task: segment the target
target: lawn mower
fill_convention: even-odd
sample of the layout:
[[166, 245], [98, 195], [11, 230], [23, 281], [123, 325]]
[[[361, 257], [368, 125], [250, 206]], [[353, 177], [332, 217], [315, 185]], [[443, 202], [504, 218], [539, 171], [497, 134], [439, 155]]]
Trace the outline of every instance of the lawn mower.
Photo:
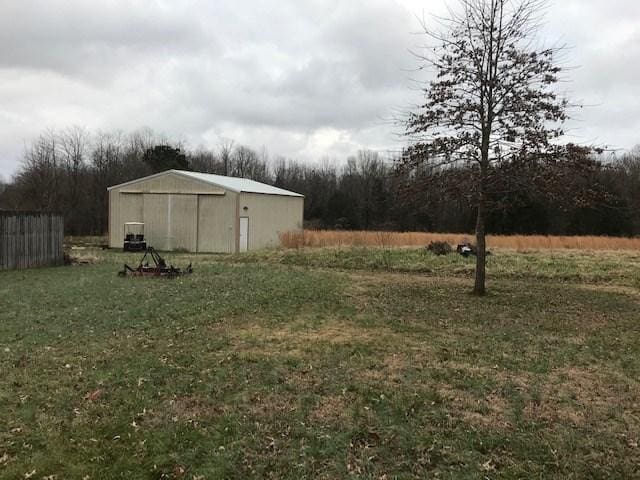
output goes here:
[[[187, 268], [183, 270], [172, 265], [167, 266], [165, 261], [153, 247], [147, 247], [144, 255], [135, 269], [124, 263], [124, 269], [117, 273], [122, 277], [158, 277], [173, 278], [193, 273], [191, 262]], [[152, 265], [149, 264], [148, 256], [154, 264]]]

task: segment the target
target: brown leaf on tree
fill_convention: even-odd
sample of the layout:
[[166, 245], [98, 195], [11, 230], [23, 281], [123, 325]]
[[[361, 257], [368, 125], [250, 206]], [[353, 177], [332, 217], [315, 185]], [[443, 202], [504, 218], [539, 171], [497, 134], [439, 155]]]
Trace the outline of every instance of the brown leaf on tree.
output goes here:
[[[460, 0], [460, 10], [449, 10], [450, 16], [441, 21], [442, 31], [432, 30], [423, 22], [425, 33], [434, 44], [424, 47], [425, 54], [417, 53], [418, 58], [434, 71], [435, 76], [424, 89], [424, 103], [408, 116], [405, 133], [412, 139], [412, 144], [403, 154], [398, 166], [407, 178], [419, 177], [426, 171], [437, 172], [436, 180], [461, 173], [476, 214], [476, 241], [477, 249], [474, 294], [484, 295], [486, 274], [486, 226], [488, 215], [492, 210], [492, 189], [496, 172], [501, 177], [509, 172], [503, 166], [513, 164], [515, 173], [524, 160], [526, 167], [546, 159], [564, 158], [572, 149], [557, 142], [565, 134], [562, 127], [568, 116], [569, 101], [553, 86], [563, 80], [562, 69], [555, 59], [562, 51], [561, 47], [538, 48], [535, 39], [545, 5], [543, 0]], [[551, 190], [551, 182], [546, 182], [544, 191]]]

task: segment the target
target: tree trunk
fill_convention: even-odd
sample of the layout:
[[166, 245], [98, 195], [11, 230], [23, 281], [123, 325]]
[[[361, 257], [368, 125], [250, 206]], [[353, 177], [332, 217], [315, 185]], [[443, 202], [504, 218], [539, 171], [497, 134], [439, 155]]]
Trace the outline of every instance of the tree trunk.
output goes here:
[[473, 294], [479, 296], [483, 296], [486, 292], [486, 232], [485, 228], [486, 214], [486, 186], [488, 173], [489, 157], [489, 137], [490, 133], [488, 128], [483, 136], [482, 152], [481, 150], [482, 159], [480, 167], [479, 190], [478, 195], [476, 229], [476, 259], [475, 280]]
[[475, 281], [473, 293], [476, 295], [481, 296], [486, 293], [485, 283], [486, 273], [485, 269], [486, 265], [486, 247], [485, 224], [485, 203], [484, 194], [481, 193], [478, 203], [477, 219], [476, 224], [476, 258]]

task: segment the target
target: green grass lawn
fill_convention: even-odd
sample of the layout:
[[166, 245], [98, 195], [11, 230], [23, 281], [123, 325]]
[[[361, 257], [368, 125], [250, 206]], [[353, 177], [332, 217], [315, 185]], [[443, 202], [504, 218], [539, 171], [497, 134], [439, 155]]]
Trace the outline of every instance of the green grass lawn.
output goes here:
[[640, 469], [640, 253], [575, 252], [519, 253], [498, 250], [489, 260], [490, 294], [484, 299], [469, 295], [474, 261], [455, 256], [435, 257], [418, 250], [335, 249], [252, 253], [244, 256], [167, 254], [168, 260], [182, 266], [193, 260], [195, 275], [174, 280], [117, 278], [116, 273], [124, 261], [134, 264], [138, 256], [88, 249], [100, 262], [90, 265], [0, 273], [0, 477], [10, 479], [121, 479], [372, 478], [638, 478]]

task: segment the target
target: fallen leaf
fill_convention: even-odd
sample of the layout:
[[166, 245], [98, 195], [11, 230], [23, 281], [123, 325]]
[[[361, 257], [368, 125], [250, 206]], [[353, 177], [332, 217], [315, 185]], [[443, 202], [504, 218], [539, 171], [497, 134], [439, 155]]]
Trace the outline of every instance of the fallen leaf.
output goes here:
[[496, 470], [495, 469], [495, 467], [492, 463], [492, 461], [490, 458], [487, 462], [483, 463], [480, 467], [482, 470], [487, 472]]
[[176, 465], [173, 470], [174, 477], [178, 478], [183, 477], [186, 472], [186, 468], [181, 465]]
[[84, 399], [88, 401], [94, 402], [96, 401], [103, 395], [104, 391], [103, 389], [97, 389], [96, 391], [90, 392], [85, 395]]

